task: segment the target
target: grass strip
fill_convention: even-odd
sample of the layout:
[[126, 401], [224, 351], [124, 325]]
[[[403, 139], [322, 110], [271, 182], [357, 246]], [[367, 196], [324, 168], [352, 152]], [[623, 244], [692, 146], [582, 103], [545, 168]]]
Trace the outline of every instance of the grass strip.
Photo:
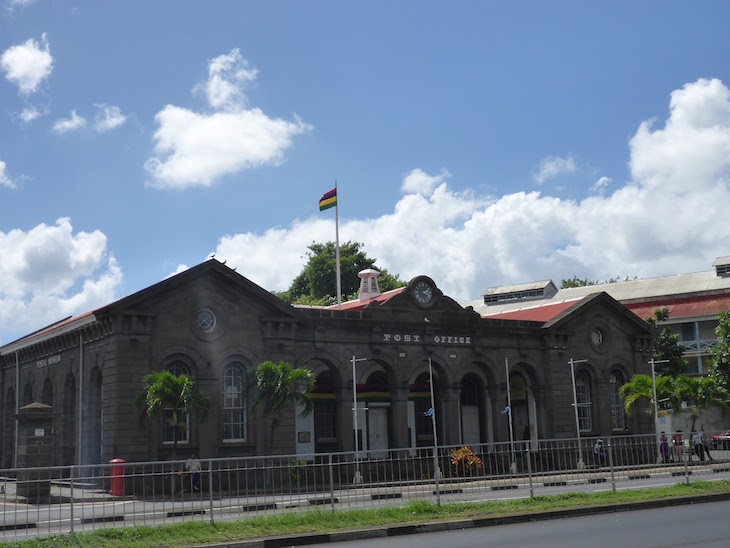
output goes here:
[[74, 547], [81, 548], [164, 547], [168, 546], [185, 547], [224, 543], [263, 537], [338, 532], [385, 527], [395, 525], [412, 525], [474, 518], [497, 517], [521, 514], [534, 514], [564, 509], [696, 496], [717, 493], [730, 493], [730, 480], [700, 481], [689, 484], [681, 483], [667, 487], [593, 493], [570, 493], [504, 501], [445, 503], [440, 506], [428, 501], [415, 501], [403, 506], [333, 511], [322, 509], [300, 512], [293, 512], [239, 519], [235, 521], [221, 521], [212, 526], [209, 522], [196, 521], [170, 525], [107, 528], [89, 532], [41, 537], [20, 541], [0, 542], [4, 548], [39, 548]]

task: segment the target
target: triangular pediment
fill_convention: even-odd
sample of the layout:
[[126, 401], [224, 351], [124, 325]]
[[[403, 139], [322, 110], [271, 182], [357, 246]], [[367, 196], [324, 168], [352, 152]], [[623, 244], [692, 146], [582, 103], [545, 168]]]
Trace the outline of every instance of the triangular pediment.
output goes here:
[[174, 307], [179, 303], [199, 300], [201, 305], [215, 296], [216, 301], [228, 303], [232, 306], [241, 306], [250, 309], [252, 314], [259, 317], [280, 316], [295, 318], [296, 311], [288, 304], [217, 260], [209, 260], [99, 309], [95, 311], [95, 316], [99, 318], [105, 315], [113, 315], [130, 312], [154, 315], [162, 310]]
[[605, 291], [588, 295], [544, 324], [545, 329], [561, 329], [574, 322], [585, 321], [587, 317], [598, 315], [609, 316], [632, 329], [638, 329], [648, 335], [653, 334], [650, 326], [623, 305], [614, 299]]

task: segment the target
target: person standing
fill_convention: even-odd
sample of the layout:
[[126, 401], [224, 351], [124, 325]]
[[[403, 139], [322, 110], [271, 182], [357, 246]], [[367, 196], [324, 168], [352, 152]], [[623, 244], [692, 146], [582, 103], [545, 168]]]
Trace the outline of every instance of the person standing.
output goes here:
[[691, 439], [692, 449], [701, 461], [704, 462], [705, 456], [704, 447], [702, 441], [702, 434], [697, 431], [692, 431], [691, 435]]
[[673, 457], [675, 463], [682, 462], [683, 445], [682, 432], [681, 430], [677, 430], [672, 436]]
[[669, 460], [669, 454], [668, 439], [665, 432], [662, 430], [661, 435], [660, 452], [662, 463], [666, 464]]
[[710, 454], [707, 436], [704, 430], [704, 426], [702, 424], [701, 427], [701, 438], [704, 451], [710, 462], [714, 461], [713, 460]]
[[200, 474], [202, 467], [194, 452], [186, 462], [185, 466], [187, 473], [189, 473], [191, 477], [191, 483], [193, 491], [200, 491]]

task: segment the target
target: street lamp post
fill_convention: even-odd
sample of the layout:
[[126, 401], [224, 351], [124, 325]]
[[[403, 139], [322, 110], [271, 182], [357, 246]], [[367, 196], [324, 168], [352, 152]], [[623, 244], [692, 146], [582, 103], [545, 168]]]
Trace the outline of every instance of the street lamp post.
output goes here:
[[359, 457], [359, 448], [357, 406], [357, 391], [356, 368], [356, 362], [367, 360], [369, 358], [357, 358], [353, 354], [352, 359], [353, 406], [354, 433], [355, 455], [355, 461], [356, 469], [355, 476], [352, 482], [359, 485], [362, 481], [360, 470]]
[[512, 417], [511, 394], [510, 386], [509, 369], [508, 359], [505, 355], [506, 384], [508, 402], [507, 406], [510, 438], [511, 460], [510, 470], [512, 474], [517, 474], [516, 465], [513, 430]]
[[440, 498], [439, 485], [440, 469], [438, 464], [437, 443], [437, 435], [436, 416], [433, 381], [432, 366], [432, 361], [430, 355], [428, 359], [429, 367], [429, 377], [431, 405], [431, 415], [434, 440], [433, 454], [434, 468], [434, 473], [436, 485], [437, 506], [440, 506]]
[[655, 364], [660, 363], [668, 363], [670, 360], [655, 360], [653, 356], [650, 361], [652, 376], [653, 392], [653, 396], [655, 427], [655, 434], [657, 442], [657, 464], [661, 463], [662, 459], [661, 452], [661, 445], [658, 421], [658, 404], [656, 388], [655, 368]]
[[574, 364], [587, 362], [587, 360], [574, 360], [572, 357], [569, 362], [571, 369], [572, 386], [573, 394], [573, 403], [577, 433], [579, 458], [578, 463], [578, 469], [584, 469], [585, 465], [583, 460], [581, 442], [579, 418], [578, 410], [577, 397], [575, 375]]

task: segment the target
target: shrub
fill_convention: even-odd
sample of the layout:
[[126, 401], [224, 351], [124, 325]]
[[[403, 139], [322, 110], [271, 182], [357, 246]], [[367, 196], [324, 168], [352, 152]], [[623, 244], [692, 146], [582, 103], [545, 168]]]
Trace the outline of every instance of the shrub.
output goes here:
[[450, 453], [452, 466], [453, 464], [455, 475], [467, 475], [467, 473], [470, 475], [482, 468], [482, 461], [474, 452], [472, 448], [465, 446], [458, 449], [452, 449]]

